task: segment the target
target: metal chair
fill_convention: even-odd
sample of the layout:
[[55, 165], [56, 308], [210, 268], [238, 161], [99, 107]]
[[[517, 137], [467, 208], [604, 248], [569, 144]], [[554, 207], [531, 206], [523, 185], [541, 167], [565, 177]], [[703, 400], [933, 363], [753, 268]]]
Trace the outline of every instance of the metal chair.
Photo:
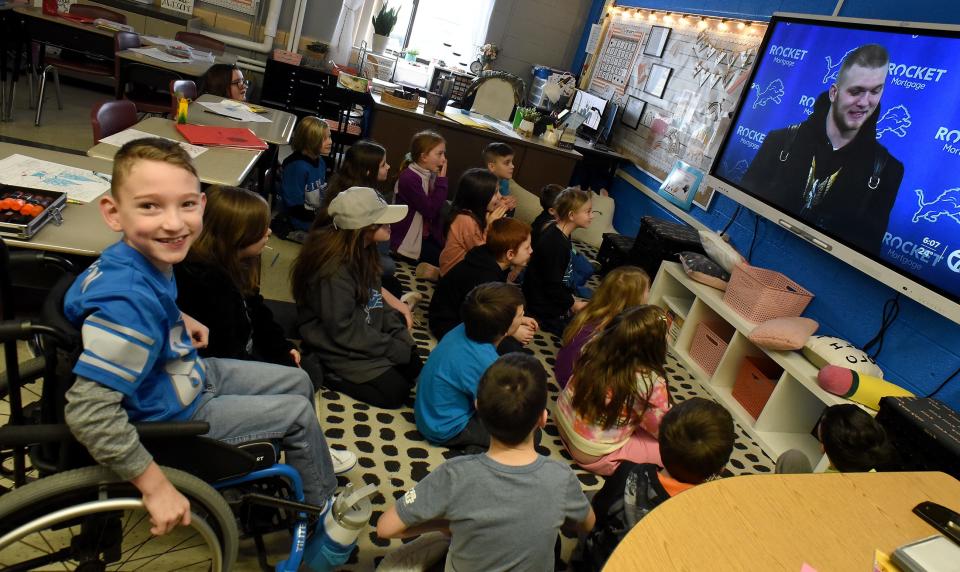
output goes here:
[[[35, 125], [39, 126], [40, 122], [47, 78], [48, 74], [53, 75], [58, 105], [58, 109], [63, 110], [58, 70], [66, 70], [85, 75], [91, 75], [99, 77], [116, 77], [116, 68], [107, 61], [92, 59], [81, 53], [63, 50], [59, 57], [46, 57], [42, 45], [39, 52], [42, 67], [36, 104]], [[118, 12], [96, 6], [80, 4], [72, 4], [68, 10], [69, 15], [93, 19], [102, 18], [126, 25], [126, 17]]]
[[128, 100], [109, 100], [95, 105], [91, 110], [90, 118], [93, 131], [94, 144], [99, 143], [101, 139], [131, 127], [137, 123], [138, 119], [136, 104]]
[[180, 93], [185, 98], [189, 100], [195, 100], [198, 95], [198, 90], [196, 84], [193, 80], [170, 80], [169, 89], [171, 104], [171, 117], [175, 118], [177, 114], [179, 101], [177, 94]]
[[175, 40], [202, 51], [208, 51], [216, 55], [223, 55], [225, 51], [225, 43], [205, 35], [199, 33], [184, 31], [178, 31], [175, 35]]

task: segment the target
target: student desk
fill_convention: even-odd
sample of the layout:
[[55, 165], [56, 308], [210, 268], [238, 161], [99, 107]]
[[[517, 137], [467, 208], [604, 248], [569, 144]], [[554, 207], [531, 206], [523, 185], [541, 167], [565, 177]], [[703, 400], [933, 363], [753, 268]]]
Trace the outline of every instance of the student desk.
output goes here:
[[[118, 86], [125, 85], [127, 73], [131, 65], [137, 64], [171, 72], [185, 79], [196, 81], [203, 76], [212, 65], [222, 63], [231, 65], [236, 63], [236, 56], [232, 54], [217, 55], [214, 62], [195, 60], [186, 63], [172, 62], [167, 62], [130, 50], [123, 50], [116, 53], [116, 57], [119, 61], [119, 71], [120, 77], [117, 82]], [[169, 86], [155, 86], [165, 91], [169, 90]]]
[[[93, 257], [99, 256], [102, 250], [119, 239], [120, 234], [112, 231], [107, 227], [100, 214], [97, 199], [84, 204], [67, 204], [63, 210], [63, 223], [58, 227], [51, 222], [47, 224], [30, 240], [23, 240], [4, 237], [3, 240], [9, 245], [22, 248]], [[0, 142], [0, 159], [15, 154], [19, 154], [74, 167], [108, 173], [112, 172], [112, 162], [104, 160], [10, 143]]]
[[[262, 152], [258, 151], [223, 147], [208, 147], [207, 151], [193, 160], [202, 183], [232, 186], [238, 186], [250, 172]], [[131, 128], [150, 134], [181, 142], [186, 141], [176, 129], [173, 121], [153, 116], [138, 123]], [[112, 161], [119, 148], [105, 143], [99, 143], [87, 151], [88, 156]]]
[[404, 156], [409, 150], [411, 138], [418, 131], [429, 129], [439, 132], [446, 140], [448, 166], [447, 171], [452, 196], [459, 178], [463, 172], [472, 167], [483, 167], [482, 152], [489, 143], [497, 141], [506, 143], [513, 148], [515, 166], [514, 179], [519, 185], [537, 195], [545, 184], [554, 183], [567, 186], [577, 162], [583, 157], [578, 152], [547, 145], [538, 140], [460, 124], [441, 115], [428, 115], [423, 113], [422, 106], [415, 110], [402, 109], [381, 102], [379, 95], [373, 95], [374, 111], [370, 134], [371, 138], [386, 147], [388, 161], [394, 170], [398, 168]]
[[9, 47], [7, 34], [13, 37], [13, 44], [15, 56], [11, 81], [10, 94], [3, 116], [6, 120], [10, 120], [14, 88], [18, 81], [20, 68], [21, 48], [26, 48], [29, 55], [31, 42], [38, 42], [42, 47], [51, 46], [82, 52], [89, 57], [109, 62], [114, 62], [114, 32], [60, 17], [52, 16], [43, 13], [42, 8], [22, 5], [13, 8], [13, 14], [7, 16], [8, 20], [4, 36], [0, 48], [5, 49]]
[[225, 98], [208, 94], [203, 94], [188, 106], [188, 122], [192, 124], [231, 127], [245, 127], [251, 129], [256, 136], [268, 143], [275, 145], [288, 144], [290, 140], [297, 120], [297, 116], [288, 112], [270, 108], [262, 115], [272, 120], [270, 123], [237, 121], [230, 118], [206, 112], [204, 107], [198, 104], [203, 102], [216, 103]]
[[960, 509], [960, 481], [940, 472], [908, 472], [900, 473], [842, 473], [795, 475], [754, 475], [735, 477], [705, 483], [666, 501], [642, 519], [622, 541], [604, 567], [605, 572], [644, 570], [781, 570], [797, 572], [805, 562], [820, 572], [870, 570], [876, 548], [890, 555], [895, 548], [913, 540], [936, 534], [936, 530], [911, 512], [916, 504], [929, 500], [956, 510]]

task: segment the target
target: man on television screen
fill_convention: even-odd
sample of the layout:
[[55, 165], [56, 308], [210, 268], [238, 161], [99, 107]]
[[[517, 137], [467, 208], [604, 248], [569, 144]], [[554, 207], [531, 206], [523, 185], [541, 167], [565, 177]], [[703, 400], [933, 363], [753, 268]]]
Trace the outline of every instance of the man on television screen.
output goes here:
[[887, 50], [877, 43], [857, 47], [846, 55], [834, 84], [817, 98], [812, 113], [804, 122], [769, 132], [741, 182], [743, 187], [768, 200], [796, 218], [847, 241], [869, 253], [879, 252], [888, 221], [904, 172], [904, 167], [876, 138], [876, 125], [889, 62]]

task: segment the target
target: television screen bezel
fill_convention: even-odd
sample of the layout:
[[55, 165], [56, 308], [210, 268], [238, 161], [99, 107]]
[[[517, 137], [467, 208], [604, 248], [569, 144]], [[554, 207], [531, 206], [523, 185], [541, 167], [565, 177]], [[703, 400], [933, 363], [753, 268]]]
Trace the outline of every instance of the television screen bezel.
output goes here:
[[[785, 213], [772, 204], [716, 174], [720, 165], [720, 159], [733, 139], [737, 123], [751, 90], [743, 90], [730, 122], [730, 127], [716, 153], [708, 175], [708, 184], [721, 193], [862, 272], [956, 323], [960, 325], [960, 297], [954, 298], [946, 291], [920, 278], [909, 275], [877, 257], [872, 256], [821, 230], [811, 226]], [[954, 34], [960, 39], [960, 26], [955, 25], [814, 15], [784, 12], [775, 12], [771, 18], [758, 51], [758, 56], [745, 85], [751, 85], [759, 70], [759, 66], [777, 24], [784, 23], [820, 24], [837, 27], [844, 26], [881, 31], [901, 32], [905, 29], [928, 31], [944, 36]]]

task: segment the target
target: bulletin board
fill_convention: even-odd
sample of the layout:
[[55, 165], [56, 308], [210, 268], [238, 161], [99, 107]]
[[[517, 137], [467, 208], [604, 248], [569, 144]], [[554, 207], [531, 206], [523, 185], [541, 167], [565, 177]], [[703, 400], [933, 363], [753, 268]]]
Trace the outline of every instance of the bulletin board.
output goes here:
[[[713, 24], [704, 29], [696, 26], [696, 19], [689, 17], [686, 25], [649, 22], [623, 11], [618, 14], [608, 14], [598, 46], [602, 47], [584, 71], [587, 81], [581, 85], [594, 94], [620, 103], [622, 108], [632, 102], [634, 109], [642, 107], [641, 119], [635, 128], [629, 122], [617, 121], [611, 144], [639, 167], [661, 181], [666, 177], [678, 160], [704, 172], [710, 169], [720, 142], [729, 128], [729, 117], [743, 91], [766, 27], [754, 22], [749, 29], [720, 31]], [[671, 28], [660, 57], [645, 55], [644, 47], [654, 26]]]

